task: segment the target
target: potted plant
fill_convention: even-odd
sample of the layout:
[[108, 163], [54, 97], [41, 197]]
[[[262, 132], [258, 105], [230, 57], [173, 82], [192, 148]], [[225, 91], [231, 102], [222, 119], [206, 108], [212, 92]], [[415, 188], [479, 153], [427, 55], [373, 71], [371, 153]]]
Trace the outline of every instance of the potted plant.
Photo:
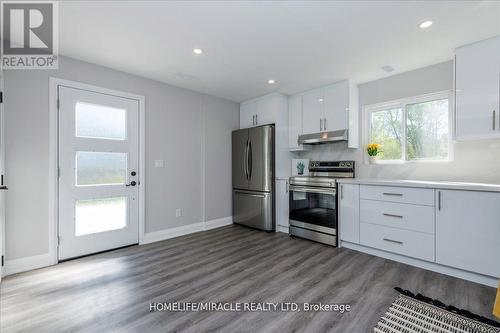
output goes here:
[[370, 164], [375, 164], [377, 159], [377, 155], [381, 152], [381, 145], [376, 143], [371, 143], [367, 145], [366, 149], [369, 156], [369, 160]]
[[296, 168], [297, 166], [298, 175], [303, 175], [305, 166], [305, 164], [301, 161], [297, 163]]

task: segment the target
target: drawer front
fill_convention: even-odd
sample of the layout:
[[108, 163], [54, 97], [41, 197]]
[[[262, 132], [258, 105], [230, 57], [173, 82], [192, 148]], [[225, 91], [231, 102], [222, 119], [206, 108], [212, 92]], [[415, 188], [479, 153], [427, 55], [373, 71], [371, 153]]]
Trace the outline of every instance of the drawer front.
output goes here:
[[384, 202], [362, 199], [360, 202], [360, 221], [397, 228], [405, 229], [433, 234], [435, 233], [434, 222], [434, 207], [390, 202]]
[[377, 186], [367, 185], [362, 185], [360, 189], [360, 198], [365, 199], [412, 204], [434, 206], [434, 189], [426, 189], [402, 187]]
[[360, 223], [360, 243], [363, 245], [386, 251], [433, 262], [435, 259], [434, 235], [427, 234], [413, 231], [404, 230], [383, 226], [366, 223]]

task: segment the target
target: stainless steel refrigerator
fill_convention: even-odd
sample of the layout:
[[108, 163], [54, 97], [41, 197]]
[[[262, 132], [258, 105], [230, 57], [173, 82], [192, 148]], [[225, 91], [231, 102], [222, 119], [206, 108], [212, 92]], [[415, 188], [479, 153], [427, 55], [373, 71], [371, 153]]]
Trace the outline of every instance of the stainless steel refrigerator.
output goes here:
[[267, 231], [275, 231], [274, 179], [275, 169], [274, 153], [275, 133], [274, 125], [266, 125], [245, 129], [237, 130], [232, 132], [232, 175], [233, 197], [233, 219], [234, 223], [240, 224]]

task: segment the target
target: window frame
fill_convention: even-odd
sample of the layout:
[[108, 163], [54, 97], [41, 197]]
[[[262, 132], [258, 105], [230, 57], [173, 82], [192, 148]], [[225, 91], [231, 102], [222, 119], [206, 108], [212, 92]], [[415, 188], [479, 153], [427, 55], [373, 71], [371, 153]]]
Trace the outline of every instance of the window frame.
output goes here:
[[[402, 126], [401, 130], [402, 138], [402, 148], [401, 146], [402, 155], [401, 159], [393, 160], [377, 160], [375, 164], [395, 164], [418, 163], [447, 163], [453, 161], [454, 155], [453, 143], [454, 117], [453, 111], [454, 107], [453, 95], [451, 90], [403, 98], [386, 102], [368, 105], [363, 106], [363, 160], [366, 165], [369, 160], [365, 150], [366, 145], [370, 143], [371, 135], [371, 125], [372, 113], [396, 108], [401, 108], [402, 112]], [[442, 160], [430, 159], [421, 159], [407, 160], [407, 125], [407, 105], [435, 101], [433, 100], [448, 99], [448, 157]]]

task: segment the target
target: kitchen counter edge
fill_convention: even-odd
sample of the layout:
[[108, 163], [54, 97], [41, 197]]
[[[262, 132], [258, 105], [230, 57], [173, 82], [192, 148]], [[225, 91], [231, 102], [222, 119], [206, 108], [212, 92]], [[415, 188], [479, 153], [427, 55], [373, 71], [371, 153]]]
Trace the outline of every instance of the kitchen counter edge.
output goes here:
[[386, 186], [408, 187], [436, 189], [464, 190], [471, 191], [498, 192], [500, 193], [500, 184], [477, 183], [463, 182], [432, 181], [407, 180], [389, 179], [374, 179], [352, 178], [344, 179], [337, 179], [338, 184], [356, 184], [363, 185]]

